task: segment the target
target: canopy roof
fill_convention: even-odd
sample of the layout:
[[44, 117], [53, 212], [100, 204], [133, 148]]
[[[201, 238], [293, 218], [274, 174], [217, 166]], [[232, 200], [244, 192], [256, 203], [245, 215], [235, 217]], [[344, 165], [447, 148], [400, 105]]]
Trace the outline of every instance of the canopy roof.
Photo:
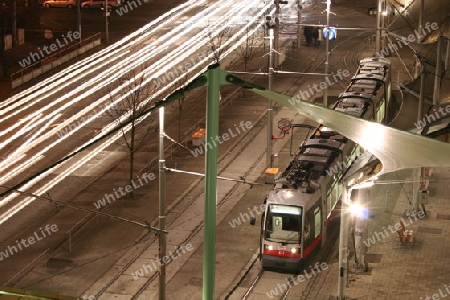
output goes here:
[[412, 133], [385, 126], [381, 124], [369, 121], [349, 115], [321, 106], [296, 98], [291, 97], [277, 92], [263, 89], [253, 88], [249, 88], [252, 92], [273, 100], [296, 111], [300, 114], [319, 123], [331, 128], [356, 142], [379, 159], [383, 166], [381, 171], [378, 175], [402, 169], [422, 167], [441, 167], [450, 166], [450, 144]]
[[422, 43], [425, 44], [435, 43], [440, 36], [447, 38], [447, 39], [450, 38], [450, 16], [446, 16], [448, 17], [440, 24], [438, 29], [430, 32], [423, 38]]

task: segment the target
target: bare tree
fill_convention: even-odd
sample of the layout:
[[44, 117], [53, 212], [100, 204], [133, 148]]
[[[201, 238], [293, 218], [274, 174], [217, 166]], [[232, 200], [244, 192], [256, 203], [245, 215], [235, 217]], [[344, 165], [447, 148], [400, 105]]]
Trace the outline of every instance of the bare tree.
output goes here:
[[244, 64], [244, 72], [247, 72], [248, 65], [250, 62], [255, 56], [258, 48], [259, 40], [255, 32], [252, 33], [253, 29], [256, 24], [253, 27], [251, 26], [246, 27], [245, 38], [246, 36], [245, 42], [240, 45], [239, 46], [236, 50], [239, 56], [243, 60]]
[[[209, 40], [208, 41], [208, 46], [214, 56], [214, 59], [215, 63], [219, 63], [222, 57], [221, 57], [225, 49], [221, 48], [229, 35], [230, 29], [231, 28], [227, 27], [218, 32], [215, 36], [210, 30], [208, 33]], [[208, 28], [210, 28], [209, 25]]]
[[[186, 100], [188, 94], [186, 93], [177, 100], [179, 101], [175, 101], [173, 105], [176, 106], [176, 107], [178, 111], [178, 141], [181, 142], [182, 140], [181, 127], [182, 129], [182, 121], [184, 116], [184, 112]], [[186, 83], [188, 82], [188, 78], [187, 73], [181, 80], [183, 81], [180, 83]]]
[[[150, 107], [151, 103], [150, 99], [155, 89], [149, 83], [145, 83], [145, 76], [138, 75], [135, 70], [130, 72], [118, 79], [118, 86], [126, 82], [125, 87], [120, 94], [112, 95], [111, 91], [109, 99], [112, 104], [106, 112], [107, 115], [119, 125], [130, 121], [129, 130], [127, 131], [125, 126], [122, 130], [123, 144], [127, 148], [129, 157], [129, 180], [132, 181], [134, 177], [135, 152], [139, 150], [151, 128], [155, 117], [148, 117], [143, 120], [137, 117]], [[129, 196], [134, 197], [134, 191], [132, 191]], [[116, 101], [116, 100], [122, 97], [122, 100]]]

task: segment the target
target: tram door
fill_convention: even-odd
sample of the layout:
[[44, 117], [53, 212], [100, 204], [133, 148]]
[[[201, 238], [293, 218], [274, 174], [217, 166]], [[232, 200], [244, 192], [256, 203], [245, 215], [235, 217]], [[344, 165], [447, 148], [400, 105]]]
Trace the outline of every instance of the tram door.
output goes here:
[[[320, 204], [321, 198], [306, 212], [305, 218], [304, 237], [304, 249], [308, 248], [319, 235], [322, 231], [322, 215], [321, 208]], [[317, 250], [322, 245], [319, 244], [316, 249], [310, 249], [313, 250]]]

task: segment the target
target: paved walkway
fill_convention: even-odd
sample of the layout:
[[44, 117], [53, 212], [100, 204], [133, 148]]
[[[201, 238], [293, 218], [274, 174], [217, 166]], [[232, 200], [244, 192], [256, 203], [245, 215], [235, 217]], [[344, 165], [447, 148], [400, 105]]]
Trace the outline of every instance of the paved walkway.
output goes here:
[[[412, 183], [390, 184], [394, 180], [411, 180], [411, 171], [398, 172], [384, 176], [380, 181], [388, 181], [386, 185], [375, 185], [372, 189], [369, 203], [370, 217], [368, 222], [369, 226], [369, 236], [375, 243], [368, 248], [369, 273], [354, 272], [354, 259], [350, 256], [348, 266], [350, 270], [346, 286], [345, 295], [352, 299], [430, 299], [425, 296], [442, 293], [448, 295], [445, 289], [449, 283], [448, 277], [449, 273], [447, 265], [450, 261], [447, 245], [450, 238], [450, 232], [448, 228], [450, 217], [450, 203], [448, 202], [450, 170], [446, 168], [434, 170], [431, 180], [429, 191], [429, 198], [424, 200], [427, 216], [422, 218], [407, 217], [405, 213], [412, 198]], [[315, 292], [309, 299], [331, 299], [331, 295], [337, 295], [338, 267], [338, 261], [335, 260], [328, 272], [320, 274], [321, 278], [320, 282], [315, 288]], [[389, 225], [393, 226], [402, 219], [407, 227], [415, 232], [415, 244], [401, 245], [398, 234], [389, 230]], [[433, 299], [443, 299], [441, 294]]]

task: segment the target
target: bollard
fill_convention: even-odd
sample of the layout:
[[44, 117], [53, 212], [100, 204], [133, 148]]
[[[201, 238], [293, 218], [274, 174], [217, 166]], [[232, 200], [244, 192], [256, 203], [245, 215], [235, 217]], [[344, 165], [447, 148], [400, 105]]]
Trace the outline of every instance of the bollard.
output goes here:
[[276, 154], [272, 154], [271, 157], [271, 166], [274, 168], [278, 168], [279, 161], [278, 154], [279, 153], [274, 153]]
[[429, 191], [427, 190], [421, 190], [420, 193], [420, 199], [421, 197], [420, 202], [423, 203], [427, 203], [429, 196]]
[[385, 205], [385, 212], [388, 212], [388, 195], [389, 191], [390, 190], [386, 189]]

